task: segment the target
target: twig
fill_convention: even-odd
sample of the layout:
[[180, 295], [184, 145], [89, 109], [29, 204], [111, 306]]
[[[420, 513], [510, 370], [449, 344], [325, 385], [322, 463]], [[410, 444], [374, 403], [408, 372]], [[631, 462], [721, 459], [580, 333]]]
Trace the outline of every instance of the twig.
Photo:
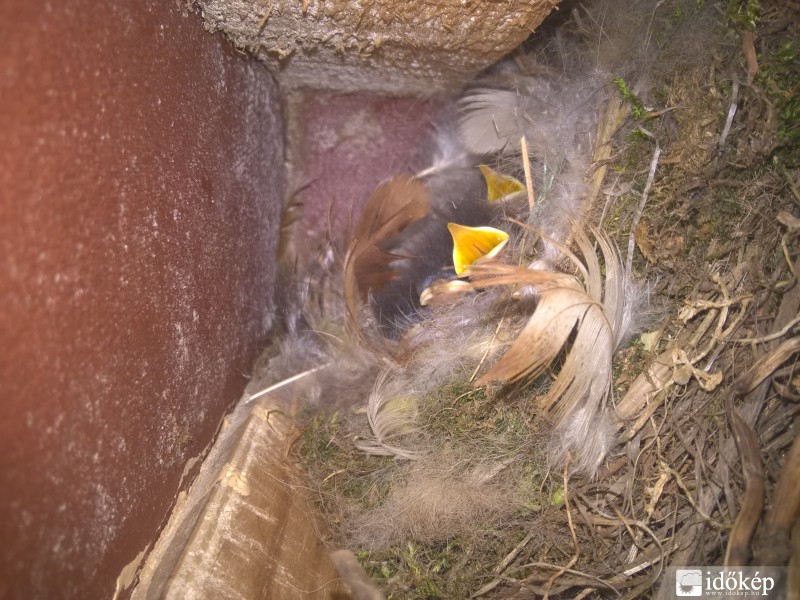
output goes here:
[[250, 396], [245, 404], [248, 404], [257, 398], [268, 394], [284, 386], [303, 378], [327, 367], [331, 364], [329, 363], [310, 369], [290, 377], [274, 384]]
[[623, 570], [620, 575], [628, 577], [632, 576], [648, 567], [660, 562], [663, 570], [663, 562], [667, 552], [663, 550], [661, 542], [656, 539], [656, 544], [661, 552], [656, 556], [641, 561]]
[[575, 565], [580, 555], [580, 547], [578, 543], [569, 502], [568, 474], [569, 462], [569, 454], [565, 462], [562, 478], [564, 489], [564, 501], [567, 514], [567, 519], [573, 542], [575, 552], [570, 561], [555, 573], [548, 581], [545, 587], [545, 592], [543, 596], [543, 600], [548, 600], [550, 591], [555, 581], [565, 573], [570, 568]]
[[525, 546], [529, 543], [533, 536], [534, 535], [529, 533], [498, 565], [495, 569], [495, 573], [500, 574], [505, 570], [508, 566], [517, 556]]
[[261, 33], [264, 29], [273, 11], [274, 7], [274, 3], [270, 3], [270, 4], [267, 10], [259, 23], [258, 28], [258, 32]]
[[[638, 520], [630, 521], [615, 507], [612, 507], [618, 518], [623, 524], [634, 542], [634, 547], [638, 547], [638, 545], [641, 540], [641, 536], [634, 533], [631, 528], [631, 524], [649, 535], [656, 545], [659, 551], [658, 556], [653, 559], [649, 564], [659, 563], [657, 572], [654, 579], [658, 578], [663, 570], [663, 562], [666, 555], [663, 545], [656, 534], [643, 522]], [[635, 567], [627, 570], [622, 574], [629, 576], [642, 568], [641, 563]], [[632, 558], [627, 562], [632, 562]]]
[[740, 394], [744, 394], [754, 389], [763, 383], [790, 357], [800, 351], [800, 335], [799, 335], [786, 340], [776, 347], [772, 348], [767, 354], [761, 356], [756, 362], [734, 385], [734, 389], [738, 391]]
[[610, 192], [607, 193], [607, 199], [600, 217], [598, 225], [599, 228], [602, 228], [608, 213], [609, 209], [614, 198], [614, 192], [621, 175], [617, 175], [617, 177], [612, 184]]
[[644, 46], [645, 52], [649, 46], [652, 36], [652, 27], [655, 17], [657, 11], [659, 7], [663, 4], [665, 0], [661, 0], [656, 3], [651, 14], [645, 34], [644, 39]]
[[796, 317], [780, 330], [772, 334], [757, 338], [742, 338], [735, 340], [731, 340], [732, 343], [766, 343], [780, 338], [787, 334], [792, 328], [800, 322], [800, 313]]
[[[589, 573], [549, 563], [536, 561], [513, 567], [512, 571], [534, 568], [557, 570], [560, 572], [578, 576], [597, 582], [603, 587], [614, 591], [618, 596], [621, 595], [619, 591], [612, 583], [597, 576]], [[530, 577], [522, 582], [530, 581]]]
[[718, 143], [718, 149], [721, 151], [724, 147], [732, 125], [732, 122], [737, 111], [738, 105], [738, 99], [739, 85], [737, 81], [734, 81], [733, 84], [731, 98], [731, 102], [724, 127]]
[[797, 274], [792, 263], [788, 246], [787, 242], [787, 238], [788, 234], [784, 234], [781, 238], [781, 246], [784, 257], [790, 272], [793, 278], [797, 278]]
[[482, 587], [474, 593], [470, 595], [470, 599], [479, 597], [489, 592], [503, 582], [505, 578], [495, 578], [490, 582]]
[[525, 178], [525, 182], [528, 198], [529, 210], [532, 214], [535, 204], [534, 192], [532, 180], [530, 161], [528, 151], [527, 142], [525, 136], [521, 136], [520, 143], [521, 148]]
[[796, 203], [800, 204], [800, 191], [794, 183], [791, 177], [785, 168], [782, 162], [776, 160], [777, 165], [787, 184], [793, 196]]
[[667, 465], [665, 461], [662, 461], [662, 469], [671, 474], [689, 502], [701, 518], [714, 527], [722, 530], [731, 529], [732, 526], [717, 521], [703, 510], [699, 503], [695, 500], [683, 479], [679, 473]]
[[[533, 534], [529, 534], [495, 567], [494, 572], [498, 575], [502, 575], [503, 571], [511, 564], [525, 546], [529, 543], [533, 536]], [[498, 577], [482, 587], [471, 595], [470, 598], [476, 598], [485, 594], [492, 590], [505, 579]]]
[[[592, 161], [596, 168], [592, 176], [592, 183], [591, 192], [588, 200], [589, 206], [594, 204], [605, 180], [612, 154], [612, 148], [611, 139], [618, 129], [625, 117], [627, 107], [623, 103], [623, 99], [615, 95], [610, 98], [601, 118], [598, 123], [597, 132], [595, 138], [595, 150], [593, 154]], [[614, 196], [609, 196], [598, 226], [602, 228], [606, 213]], [[618, 175], [612, 187], [615, 187], [620, 176]]]
[[631, 230], [629, 238], [625, 272], [628, 276], [631, 274], [636, 232], [642, 214], [646, 204], [650, 189], [653, 183], [661, 152], [660, 145], [653, 135], [642, 127], [638, 128], [656, 142], [656, 146], [651, 163], [648, 178], [638, 207], [631, 226]]
[[336, 476], [346, 472], [348, 470], [344, 469], [340, 469], [338, 470], [333, 472], [328, 475], [321, 481], [320, 486], [320, 487], [326, 483], [329, 480]]
[[744, 497], [741, 501], [740, 511], [729, 534], [724, 562], [725, 566], [747, 566], [750, 553], [750, 544], [763, 508], [766, 490], [763, 464], [761, 460], [759, 444], [755, 432], [744, 420], [734, 406], [732, 395], [725, 398], [725, 406], [730, 426], [742, 466], [742, 473], [745, 485]]
[[754, 45], [754, 32], [746, 29], [743, 34], [742, 47], [747, 66], [747, 83], [748, 85], [752, 84], [753, 80], [759, 69], [758, 61], [756, 51]]
[[[706, 520], [696, 512], [677, 534], [674, 546], [676, 550], [671, 563], [677, 565], [688, 564], [695, 552], [706, 526]], [[730, 464], [728, 460], [720, 460], [704, 489], [698, 489], [698, 504], [704, 512], [712, 511], [718, 500], [722, 485], [718, 483]], [[763, 380], [747, 395], [739, 410], [746, 423], [751, 427], [756, 421], [764, 405], [769, 381]], [[784, 326], [790, 320], [792, 315], [796, 315], [800, 306], [800, 289], [796, 286], [784, 295], [771, 329], [776, 330]], [[720, 456], [731, 456], [731, 463], [735, 460], [735, 441], [729, 437], [720, 450]], [[800, 257], [794, 265], [800, 271]]]
[[471, 376], [469, 382], [472, 383], [477, 375], [480, 369], [484, 363], [498, 334], [499, 330], [503, 323], [505, 316], [505, 311], [503, 315], [498, 322], [497, 326], [491, 339], [487, 345], [487, 347], [482, 357]]

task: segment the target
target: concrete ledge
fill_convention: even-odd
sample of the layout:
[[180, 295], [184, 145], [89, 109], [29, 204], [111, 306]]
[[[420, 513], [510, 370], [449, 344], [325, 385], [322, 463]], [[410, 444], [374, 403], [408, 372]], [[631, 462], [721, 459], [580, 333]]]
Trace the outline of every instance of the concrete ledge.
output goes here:
[[188, 494], [180, 500], [169, 523], [141, 571], [139, 584], [132, 595], [132, 600], [181, 599], [250, 600], [254, 598], [295, 599], [348, 598], [319, 536], [321, 529], [314, 516], [315, 510], [285, 457], [297, 431], [283, 404], [267, 400], [263, 403], [240, 407], [230, 416]]
[[381, 93], [393, 95], [430, 95], [457, 88], [478, 72], [498, 60], [525, 40], [557, 4], [559, 0], [534, 0], [527, 2], [512, 0], [411, 0], [400, 2], [384, 0], [329, 0], [324, 2], [312, 0], [249, 2], [242, 0], [198, 0], [198, 5], [210, 30], [224, 32], [236, 46], [252, 53], [267, 64], [285, 89], [310, 88], [342, 92]]

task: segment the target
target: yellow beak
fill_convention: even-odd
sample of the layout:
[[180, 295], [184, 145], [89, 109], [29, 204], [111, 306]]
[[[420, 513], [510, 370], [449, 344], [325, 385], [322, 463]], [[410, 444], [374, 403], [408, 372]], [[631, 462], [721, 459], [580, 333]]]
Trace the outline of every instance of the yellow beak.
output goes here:
[[499, 201], [519, 193], [527, 191], [525, 187], [522, 183], [512, 176], [504, 175], [485, 165], [477, 165], [483, 175], [487, 186], [487, 198], [489, 202], [494, 202]]
[[509, 236], [506, 232], [490, 227], [471, 227], [459, 225], [455, 223], [448, 223], [448, 228], [454, 241], [453, 260], [456, 274], [460, 276], [466, 271], [468, 267], [480, 259], [491, 258], [497, 255], [507, 243]]

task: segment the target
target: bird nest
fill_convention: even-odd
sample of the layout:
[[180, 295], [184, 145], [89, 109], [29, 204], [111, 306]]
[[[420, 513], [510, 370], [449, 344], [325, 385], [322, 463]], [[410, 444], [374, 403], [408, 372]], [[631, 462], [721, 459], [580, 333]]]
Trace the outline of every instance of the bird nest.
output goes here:
[[[349, 550], [387, 598], [643, 597], [657, 594], [667, 567], [690, 565], [786, 565], [797, 559], [800, 446], [796, 427], [800, 396], [800, 224], [798, 99], [798, 28], [779, 3], [645, 2], [631, 15], [608, 2], [590, 12], [578, 5], [513, 56], [516, 77], [542, 74], [556, 81], [564, 61], [585, 61], [593, 49], [630, 47], [628, 17], [646, 25], [639, 34], [661, 50], [627, 72], [609, 57], [621, 75], [606, 85], [602, 105], [582, 101], [585, 111], [598, 116], [579, 206], [562, 241], [536, 203], [557, 207], [559, 177], [570, 177], [553, 152], [495, 153], [489, 162], [495, 173], [516, 177], [524, 189], [502, 212], [512, 239], [504, 252], [433, 289], [443, 301], [422, 321], [407, 320], [388, 332], [373, 311], [385, 282], [363, 274], [373, 266], [402, 260], [378, 240], [371, 253], [357, 248], [385, 220], [373, 215], [367, 230], [328, 253], [324, 276], [316, 276], [302, 312], [316, 341], [289, 334], [267, 363], [276, 377], [306, 368], [337, 371], [305, 389], [324, 398], [307, 410], [291, 457], [302, 466], [328, 525], [330, 547]], [[524, 341], [535, 356], [543, 338], [562, 337], [540, 363], [506, 368], [514, 348], [554, 291], [566, 289], [601, 314], [588, 354], [602, 362], [609, 344], [618, 351], [598, 368], [588, 357], [578, 358], [589, 316], [573, 317], [565, 334], [554, 333], [549, 313]], [[627, 306], [638, 314], [639, 331], [626, 339], [615, 320], [610, 294], [632, 294], [623, 274], [647, 291], [648, 303]], [[383, 233], [400, 234], [416, 220], [414, 208], [403, 209]], [[533, 274], [552, 248], [559, 249], [539, 280]], [[687, 52], [685, 45], [702, 33], [703, 52]], [[605, 441], [599, 450], [581, 442], [599, 434]], [[562, 393], [572, 385], [578, 395], [565, 407]], [[493, 84], [510, 76], [503, 71], [491, 74]], [[389, 185], [414, 186], [411, 176]], [[567, 182], [560, 193], [571, 194], [577, 189]], [[565, 44], [577, 57], [565, 59]]]

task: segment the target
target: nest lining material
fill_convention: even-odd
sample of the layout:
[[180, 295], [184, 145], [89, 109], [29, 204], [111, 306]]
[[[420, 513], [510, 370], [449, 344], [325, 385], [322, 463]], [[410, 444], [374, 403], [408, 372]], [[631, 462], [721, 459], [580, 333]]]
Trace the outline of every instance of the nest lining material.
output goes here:
[[[661, 48], [676, 47], [702, 23], [717, 53], [649, 54], [645, 65], [612, 64], [604, 73], [626, 71], [627, 82], [647, 73], [650, 88], [630, 86], [648, 113], [639, 119], [630, 116], [631, 100], [608, 92], [598, 108], [585, 104], [583, 115], [600, 114], [589, 146], [581, 116], [566, 112], [582, 126], [555, 136], [567, 117], [554, 108], [548, 136], [530, 135], [535, 190], [547, 192], [530, 220], [553, 244], [510, 244], [508, 262], [538, 260], [572, 276], [576, 269], [547, 255], [567, 243], [565, 223], [579, 212], [629, 249], [630, 269], [647, 279], [655, 315], [646, 331], [619, 352], [613, 365], [614, 442], [592, 477], [572, 476], [578, 455], [569, 452], [552, 461], [552, 419], [539, 408], [566, 358], [557, 356], [552, 370], [519, 386], [472, 386], [476, 373], [491, 368], [514, 340], [529, 315], [523, 303], [498, 290], [468, 295], [413, 328], [422, 339], [446, 339], [445, 350], [422, 371], [426, 387], [387, 374], [385, 359], [376, 357], [369, 303], [355, 317], [368, 339], [336, 346], [336, 377], [307, 381], [300, 393], [318, 397], [322, 406], [337, 398], [339, 410], [314, 413], [295, 449], [332, 527], [331, 544], [352, 550], [390, 597], [523, 597], [577, 592], [637, 597], [653, 592], [666, 565], [698, 564], [786, 564], [792, 557], [791, 533], [797, 519], [797, 401], [800, 396], [797, 362], [800, 301], [797, 212], [798, 145], [790, 123], [779, 120], [760, 90], [771, 89], [776, 104], [791, 84], [780, 56], [797, 31], [776, 6], [764, 4], [759, 20], [766, 29], [760, 75], [744, 72], [757, 83], [751, 88], [726, 88], [718, 61], [736, 61], [740, 48], [736, 20], [718, 19], [714, 2], [647, 3], [638, 16], [610, 1], [597, 8], [606, 17], [600, 37], [597, 14], [578, 11], [559, 25], [559, 43], [573, 43], [574, 57], [544, 38], [516, 56], [512, 75], [502, 66], [483, 89], [513, 78], [517, 98], [527, 73], [551, 69], [553, 55], [572, 66], [588, 59], [580, 48], [595, 48], [603, 36], [614, 49], [634, 43], [624, 37], [628, 18], [650, 23], [647, 34], [662, 36]], [[326, 339], [348, 340], [348, 316], [333, 276], [317, 280], [316, 305], [303, 310], [316, 332]], [[274, 376], [331, 362], [331, 346], [288, 335], [270, 367]], [[382, 408], [394, 414], [390, 435], [381, 439], [366, 400], [388, 382], [397, 387], [385, 393]], [[528, 103], [574, 95], [570, 83], [548, 74], [551, 86], [544, 85]], [[504, 147], [493, 163], [498, 170], [523, 178], [520, 158]], [[572, 173], [584, 158], [593, 160], [594, 176], [586, 185]], [[473, 323], [459, 344], [441, 335], [463, 322]], [[563, 201], [579, 192], [583, 203], [563, 212]], [[692, 20], [681, 28], [677, 15], [691, 12]], [[525, 222], [525, 206], [511, 211]], [[738, 113], [733, 129], [725, 116]], [[330, 274], [336, 253], [328, 253]]]

